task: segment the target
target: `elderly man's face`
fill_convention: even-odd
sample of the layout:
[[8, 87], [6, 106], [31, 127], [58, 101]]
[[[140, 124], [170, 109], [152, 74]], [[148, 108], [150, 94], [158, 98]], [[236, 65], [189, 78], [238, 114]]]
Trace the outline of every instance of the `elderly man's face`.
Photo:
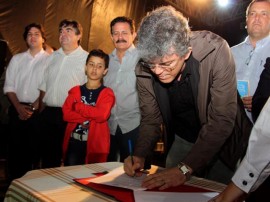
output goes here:
[[162, 83], [169, 83], [173, 81], [184, 69], [185, 65], [185, 60], [190, 56], [191, 50], [186, 54], [187, 55], [181, 57], [175, 53], [170, 55], [165, 55], [164, 57], [157, 59], [154, 60], [149, 63], [146, 64], [150, 69], [157, 77]]

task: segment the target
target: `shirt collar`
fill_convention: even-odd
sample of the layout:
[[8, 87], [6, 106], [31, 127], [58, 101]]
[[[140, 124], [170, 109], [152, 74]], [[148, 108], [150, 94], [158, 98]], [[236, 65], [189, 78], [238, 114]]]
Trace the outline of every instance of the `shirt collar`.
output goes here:
[[69, 56], [78, 54], [79, 53], [80, 54], [81, 49], [82, 51], [82, 47], [79, 45], [76, 49], [67, 55], [65, 53], [62, 48], [62, 47], [58, 49], [58, 51], [57, 52], [65, 56]]
[[46, 51], [42, 48], [37, 54], [33, 57], [30, 52], [30, 49], [27, 50], [27, 54], [31, 57], [33, 58], [37, 57], [41, 55]]
[[[268, 35], [268, 36], [256, 42], [256, 47], [261, 46], [262, 46], [268, 42], [270, 42], [270, 35]], [[244, 42], [248, 45], [251, 45], [250, 38], [248, 35], [247, 37], [246, 37]]]
[[[131, 53], [136, 50], [136, 46], [135, 48], [134, 44], [133, 44], [126, 50], [125, 55], [129, 54], [133, 54]], [[114, 49], [112, 53], [113, 58], [114, 57], [117, 57], [116, 52], [118, 50]]]

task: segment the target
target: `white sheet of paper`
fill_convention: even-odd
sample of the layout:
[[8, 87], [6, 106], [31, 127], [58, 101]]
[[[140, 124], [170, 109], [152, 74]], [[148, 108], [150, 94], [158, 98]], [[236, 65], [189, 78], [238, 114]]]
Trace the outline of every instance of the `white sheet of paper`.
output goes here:
[[89, 180], [91, 182], [95, 183], [108, 185], [118, 187], [127, 188], [135, 191], [142, 190], [146, 190], [146, 188], [142, 188], [141, 185], [143, 180], [146, 176], [146, 174], [144, 174], [140, 177], [131, 177], [125, 174], [123, 167], [119, 167], [102, 176]]
[[206, 202], [210, 199], [214, 197], [219, 193], [215, 192], [162, 192], [142, 191], [134, 191], [134, 197], [136, 202]]

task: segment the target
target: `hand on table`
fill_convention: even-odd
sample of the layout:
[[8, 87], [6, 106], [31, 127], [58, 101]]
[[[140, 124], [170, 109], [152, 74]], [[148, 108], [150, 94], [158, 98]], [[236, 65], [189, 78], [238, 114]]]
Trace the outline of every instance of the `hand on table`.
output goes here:
[[180, 172], [178, 168], [177, 167], [173, 167], [173, 168], [166, 169], [160, 172], [153, 174], [148, 175], [143, 181], [142, 186], [148, 189], [152, 189], [158, 187], [160, 191], [170, 187], [174, 187], [183, 184], [186, 180], [186, 176]]

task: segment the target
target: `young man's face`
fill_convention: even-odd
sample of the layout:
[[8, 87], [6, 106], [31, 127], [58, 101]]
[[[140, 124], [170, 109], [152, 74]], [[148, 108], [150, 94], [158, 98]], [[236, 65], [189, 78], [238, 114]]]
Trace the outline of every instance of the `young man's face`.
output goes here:
[[91, 56], [88, 61], [85, 68], [86, 72], [87, 78], [93, 80], [101, 80], [106, 73], [107, 73], [108, 69], [105, 69], [105, 63], [104, 59], [95, 56]]
[[78, 45], [78, 41], [79, 41], [81, 37], [80, 33], [79, 35], [76, 35], [76, 31], [72, 26], [68, 26], [64, 27], [64, 25], [60, 30], [59, 37], [59, 41], [62, 47], [77, 47]]
[[191, 50], [186, 55], [181, 57], [175, 53], [170, 55], [165, 55], [164, 57], [151, 61], [151, 63], [148, 63], [153, 74], [155, 74], [160, 81], [160, 82], [165, 83], [169, 83], [173, 81], [178, 75], [179, 77], [179, 73], [183, 71], [185, 63], [185, 60], [190, 56]]
[[112, 33], [111, 37], [113, 42], [116, 49], [120, 51], [126, 51], [132, 44], [136, 36], [136, 33], [131, 33], [131, 28], [129, 24], [125, 22], [117, 22], [112, 28]]
[[42, 35], [39, 29], [35, 27], [32, 27], [29, 31], [26, 38], [26, 42], [28, 46], [30, 49], [35, 48], [39, 48], [41, 49], [42, 47], [43, 42], [44, 44], [44, 38], [43, 40]]
[[264, 38], [269, 35], [270, 29], [270, 2], [257, 2], [253, 4], [252, 5], [250, 8], [246, 19], [247, 27], [248, 34], [254, 39], [259, 40]]

